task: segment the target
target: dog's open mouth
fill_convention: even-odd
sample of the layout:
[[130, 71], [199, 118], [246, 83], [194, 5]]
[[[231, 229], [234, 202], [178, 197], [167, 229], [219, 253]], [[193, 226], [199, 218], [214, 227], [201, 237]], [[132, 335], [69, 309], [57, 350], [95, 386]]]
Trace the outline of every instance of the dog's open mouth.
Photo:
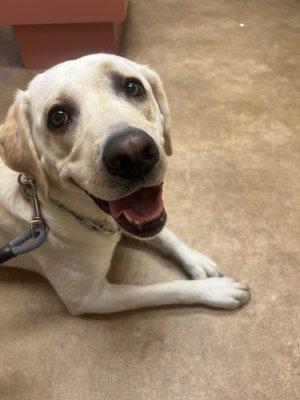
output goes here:
[[165, 213], [162, 197], [162, 185], [157, 186], [141, 188], [130, 195], [120, 199], [111, 201], [106, 201], [99, 199], [88, 193], [87, 193], [100, 208], [111, 215], [123, 229], [133, 235], [144, 238], [153, 236], [161, 231], [166, 221], [166, 211]]

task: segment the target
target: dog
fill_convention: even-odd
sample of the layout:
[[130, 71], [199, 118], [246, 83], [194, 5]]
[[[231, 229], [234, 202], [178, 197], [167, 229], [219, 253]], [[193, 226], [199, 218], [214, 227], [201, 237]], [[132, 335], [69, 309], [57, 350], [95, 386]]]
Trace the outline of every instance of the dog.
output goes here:
[[[50, 282], [71, 314], [76, 315], [88, 313], [109, 313], [145, 307], [178, 304], [202, 304], [207, 306], [233, 310], [247, 302], [251, 296], [248, 286], [222, 275], [217, 265], [208, 257], [190, 248], [165, 227], [166, 217], [162, 196], [167, 159], [172, 153], [170, 134], [170, 112], [163, 85], [157, 73], [148, 67], [115, 55], [103, 54], [94, 54], [61, 63], [34, 77], [25, 91], [19, 90], [0, 130], [0, 242], [1, 246], [25, 230], [32, 219], [32, 206], [21, 194], [18, 183], [19, 173], [34, 177], [38, 186], [37, 192], [40, 200], [42, 213], [49, 229], [47, 239], [43, 245], [34, 251], [3, 264], [32, 270], [41, 274]], [[115, 248], [122, 234], [146, 241], [148, 245], [168, 256], [176, 259], [191, 279], [181, 280], [144, 286], [112, 284], [106, 278]]]

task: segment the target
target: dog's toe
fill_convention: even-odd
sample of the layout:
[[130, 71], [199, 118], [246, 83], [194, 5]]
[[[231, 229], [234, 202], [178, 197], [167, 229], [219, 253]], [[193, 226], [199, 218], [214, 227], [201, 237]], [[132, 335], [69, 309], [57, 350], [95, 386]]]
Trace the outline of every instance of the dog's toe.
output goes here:
[[199, 279], [203, 279], [211, 277], [221, 277], [222, 273], [216, 263], [207, 256], [200, 253], [192, 249], [191, 252], [187, 256], [184, 267], [192, 279], [196, 280]]

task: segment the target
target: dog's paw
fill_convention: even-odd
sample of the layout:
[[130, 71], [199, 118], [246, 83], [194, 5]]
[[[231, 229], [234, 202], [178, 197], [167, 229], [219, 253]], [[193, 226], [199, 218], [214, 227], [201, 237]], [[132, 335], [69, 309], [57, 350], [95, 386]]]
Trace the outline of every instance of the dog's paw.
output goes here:
[[207, 305], [213, 307], [226, 309], [233, 310], [245, 304], [249, 301], [251, 296], [249, 287], [242, 283], [238, 282], [231, 278], [225, 277], [215, 277], [199, 282], [199, 283], [203, 288], [202, 294], [203, 296], [202, 301]]
[[183, 263], [185, 269], [192, 279], [196, 280], [200, 279], [204, 279], [210, 277], [216, 277], [223, 276], [219, 268], [216, 263], [207, 256], [198, 252], [197, 250], [189, 249], [185, 256]]

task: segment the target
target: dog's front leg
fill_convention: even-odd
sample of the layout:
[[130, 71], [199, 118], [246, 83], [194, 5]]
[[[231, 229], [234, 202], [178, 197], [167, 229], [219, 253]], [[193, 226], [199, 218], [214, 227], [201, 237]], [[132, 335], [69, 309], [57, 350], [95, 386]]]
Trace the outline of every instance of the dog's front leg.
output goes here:
[[173, 258], [179, 262], [180, 264], [192, 279], [201, 279], [209, 277], [213, 277], [222, 276], [222, 274], [216, 263], [207, 256], [189, 247], [167, 228], [165, 228], [156, 236], [147, 240], [147, 243], [164, 254]]
[[235, 309], [246, 303], [250, 297], [249, 290], [247, 286], [230, 278], [219, 277], [215, 277], [210, 279], [187, 281], [181, 280], [158, 284], [143, 286], [112, 284], [105, 279], [101, 282], [95, 282], [89, 286], [91, 287], [79, 285], [77, 291], [73, 281], [69, 286], [64, 281], [64, 290], [62, 291], [57, 287], [61, 298], [65, 303], [69, 311], [74, 315], [78, 315], [88, 313], [109, 313], [135, 309], [146, 307], [177, 304], [201, 304], [213, 307], [228, 309]]
[[[247, 286], [230, 278], [218, 277], [200, 280], [179, 280], [165, 283], [143, 286], [110, 284], [105, 278], [109, 265], [109, 256], [105, 261], [102, 256], [102, 264], [100, 258], [90, 257], [89, 253], [83, 260], [75, 251], [66, 258], [61, 257], [57, 254], [46, 261], [43, 271], [59, 295], [70, 312], [74, 315], [89, 313], [109, 313], [146, 307], [177, 304], [203, 304], [208, 306], [229, 309], [235, 309], [248, 301], [250, 294]], [[79, 259], [83, 263], [78, 263]]]
[[110, 264], [114, 245], [109, 245], [109, 240], [102, 248], [95, 246], [85, 247], [85, 252], [75, 247], [66, 255], [63, 248], [55, 251], [51, 248], [42, 250], [40, 262], [43, 272], [57, 292], [70, 312], [75, 315], [87, 313], [109, 313], [146, 307], [177, 304], [202, 304], [214, 307], [229, 309], [235, 309], [248, 301], [250, 294], [247, 286], [230, 278], [216, 277], [200, 280], [180, 280], [164, 283], [145, 286], [125, 285], [112, 284], [107, 281], [106, 277]]

